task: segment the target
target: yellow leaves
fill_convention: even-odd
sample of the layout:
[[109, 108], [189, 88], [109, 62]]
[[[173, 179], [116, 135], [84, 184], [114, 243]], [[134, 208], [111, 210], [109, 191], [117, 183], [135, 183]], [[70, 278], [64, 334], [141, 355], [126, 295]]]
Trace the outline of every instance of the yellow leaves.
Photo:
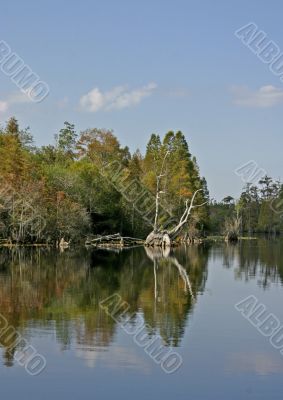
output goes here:
[[7, 179], [12, 184], [16, 184], [22, 179], [28, 178], [30, 174], [30, 158], [28, 154], [23, 149], [19, 140], [17, 136], [10, 134], [4, 134], [1, 139], [0, 149], [1, 171], [1, 175]]
[[58, 203], [62, 202], [65, 198], [66, 196], [64, 192], [63, 191], [59, 191], [56, 193], [57, 199], [57, 203]]
[[148, 189], [154, 193], [156, 189], [156, 176], [154, 171], [150, 171], [146, 174], [145, 175], [143, 179], [143, 182]]
[[179, 189], [179, 193], [178, 193], [180, 197], [187, 198], [191, 197], [192, 196], [192, 192], [188, 189], [184, 187], [183, 187]]
[[117, 138], [113, 135], [112, 131], [100, 129], [91, 129], [82, 133], [77, 145], [78, 150], [80, 156], [88, 155], [92, 161], [97, 162], [106, 162], [113, 158], [117, 157], [121, 152], [120, 144]]

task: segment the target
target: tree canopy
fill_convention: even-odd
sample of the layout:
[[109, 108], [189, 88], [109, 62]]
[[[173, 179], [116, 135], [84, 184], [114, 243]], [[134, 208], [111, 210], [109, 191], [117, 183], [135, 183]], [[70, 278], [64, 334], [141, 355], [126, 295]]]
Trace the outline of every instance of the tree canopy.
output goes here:
[[[90, 234], [100, 234], [118, 232], [122, 234], [143, 237], [151, 230], [153, 222], [154, 195], [156, 188], [156, 179], [164, 154], [169, 152], [161, 182], [163, 194], [161, 201], [163, 212], [160, 216], [160, 224], [166, 224], [172, 215], [180, 217], [186, 200], [190, 198], [195, 190], [202, 188], [199, 198], [200, 202], [209, 197], [206, 182], [200, 175], [196, 160], [190, 153], [184, 133], [169, 131], [162, 140], [158, 134], [151, 134], [144, 157], [138, 149], [131, 154], [128, 147], [122, 147], [112, 130], [93, 128], [77, 133], [74, 124], [66, 121], [62, 128], [54, 138], [54, 143], [47, 146], [36, 147], [29, 129], [21, 130], [17, 121], [13, 116], [0, 131], [0, 157], [1, 161], [0, 178], [1, 183], [0, 198], [0, 236], [15, 242], [56, 242], [63, 237], [67, 240], [79, 240]], [[208, 228], [208, 206], [196, 211], [186, 229], [192, 226], [201, 232]]]

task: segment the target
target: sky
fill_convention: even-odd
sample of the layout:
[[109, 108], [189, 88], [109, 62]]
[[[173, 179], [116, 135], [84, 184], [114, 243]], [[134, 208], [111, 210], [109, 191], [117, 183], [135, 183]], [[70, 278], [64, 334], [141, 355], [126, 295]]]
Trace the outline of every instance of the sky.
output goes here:
[[259, 29], [251, 34], [263, 31], [267, 41], [271, 40], [283, 53], [283, 2], [279, 0], [147, 0], [83, 0], [79, 1], [1, 0], [0, 37], [49, 88], [49, 95], [39, 103], [31, 101], [3, 70], [0, 58], [0, 124], [4, 124], [10, 116], [16, 116], [22, 128], [29, 126], [37, 145], [45, 145], [53, 142], [55, 134], [62, 128], [64, 121], [74, 123], [78, 132], [92, 127], [113, 129], [122, 146], [129, 146], [133, 152], [138, 147], [143, 153], [151, 133], [163, 135], [170, 130], [181, 130], [187, 138], [191, 153], [196, 156], [202, 176], [206, 177], [211, 197], [219, 200], [228, 195], [238, 197], [245, 181], [234, 171], [252, 159], [258, 167], [276, 179], [283, 178], [281, 170], [283, 141], [282, 128], [283, 108], [283, 82], [269, 69], [269, 64], [256, 55], [247, 44], [253, 36], [246, 32], [239, 39], [234, 32], [251, 22]]

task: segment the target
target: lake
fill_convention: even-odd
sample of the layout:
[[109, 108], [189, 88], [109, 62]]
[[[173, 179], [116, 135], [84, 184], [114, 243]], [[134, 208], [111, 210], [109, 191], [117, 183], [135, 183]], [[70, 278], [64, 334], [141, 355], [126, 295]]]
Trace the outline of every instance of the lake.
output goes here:
[[[1, 398], [6, 399], [134, 399], [231, 399], [282, 399], [283, 356], [270, 340], [269, 327], [259, 329], [259, 325], [272, 314], [271, 328], [275, 320], [283, 324], [283, 240], [242, 240], [234, 246], [219, 242], [178, 248], [166, 252], [146, 250], [142, 247], [120, 251], [85, 249], [60, 252], [44, 249], [0, 249], [0, 292]], [[257, 307], [265, 312], [250, 319], [249, 310], [254, 311]], [[13, 334], [4, 334], [8, 328]], [[29, 344], [31, 355], [25, 348]]]

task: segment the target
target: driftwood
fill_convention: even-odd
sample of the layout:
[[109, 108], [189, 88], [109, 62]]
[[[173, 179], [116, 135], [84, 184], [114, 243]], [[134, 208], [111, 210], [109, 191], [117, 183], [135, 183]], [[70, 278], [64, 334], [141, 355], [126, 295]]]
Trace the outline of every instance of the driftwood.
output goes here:
[[101, 248], [110, 248], [112, 247], [117, 248], [130, 247], [138, 245], [143, 245], [144, 241], [140, 239], [136, 238], [128, 237], [123, 237], [118, 233], [116, 234], [103, 236], [99, 236], [92, 238], [88, 238], [86, 241], [86, 245]]
[[8, 247], [13, 246], [13, 244], [11, 240], [9, 239], [0, 239], [0, 247]]

